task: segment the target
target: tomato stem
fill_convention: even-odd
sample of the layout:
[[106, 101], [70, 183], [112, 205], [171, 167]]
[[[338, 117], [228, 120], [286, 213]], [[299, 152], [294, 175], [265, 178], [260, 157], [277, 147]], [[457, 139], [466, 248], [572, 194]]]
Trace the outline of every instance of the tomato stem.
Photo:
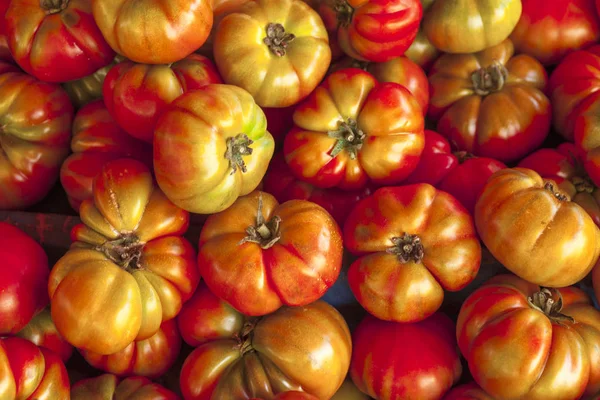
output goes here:
[[485, 96], [493, 92], [501, 90], [504, 86], [508, 77], [508, 72], [504, 65], [496, 61], [492, 65], [478, 69], [470, 76], [473, 84], [473, 88], [476, 94], [481, 96]]
[[282, 24], [276, 23], [269, 23], [266, 28], [267, 36], [262, 40], [268, 47], [272, 53], [279, 57], [285, 56], [287, 45], [295, 39], [295, 35], [290, 33], [286, 33], [284, 28]]
[[247, 168], [242, 156], [252, 155], [253, 149], [248, 147], [254, 143], [246, 134], [238, 134], [237, 136], [228, 138], [226, 142], [227, 148], [225, 155], [225, 159], [229, 161], [232, 170], [231, 175], [233, 175], [239, 168], [243, 173], [247, 172]]
[[544, 185], [544, 189], [548, 190], [552, 195], [560, 201], [568, 201], [569, 197], [556, 188], [554, 183], [550, 181], [546, 181]]
[[[541, 288], [541, 290], [528, 297], [528, 302], [531, 307], [543, 313], [553, 322], [560, 325], [564, 325], [565, 322], [575, 323], [574, 317], [569, 316], [561, 313], [563, 306], [563, 297], [558, 289]], [[553, 292], [556, 293], [557, 300], [554, 299]]]
[[105, 256], [125, 270], [137, 269], [141, 269], [141, 265], [139, 263], [144, 245], [134, 234], [126, 234], [117, 239], [105, 242], [101, 245], [95, 247], [95, 250], [102, 252]]
[[40, 7], [45, 10], [47, 14], [55, 14], [60, 12], [66, 9], [68, 5], [69, 1], [70, 0], [40, 0]]
[[281, 237], [280, 229], [281, 219], [279, 216], [273, 216], [270, 221], [265, 221], [262, 209], [263, 205], [262, 194], [259, 194], [258, 201], [258, 205], [256, 221], [256, 225], [250, 226], [246, 229], [247, 236], [239, 242], [239, 245], [248, 242], [256, 243], [260, 245], [262, 249], [269, 249], [279, 241]]
[[351, 23], [354, 11], [353, 7], [345, 0], [337, 0], [334, 6], [334, 10], [337, 15], [338, 26], [346, 27]]
[[420, 263], [424, 256], [424, 248], [419, 237], [416, 235], [405, 233], [399, 237], [393, 237], [391, 240], [394, 246], [387, 249], [385, 252], [396, 255], [401, 263], [405, 264], [411, 261], [416, 263]]
[[584, 193], [582, 192], [589, 193], [589, 194], [593, 193], [596, 188], [590, 178], [586, 176], [584, 177], [583, 177], [576, 176], [571, 179], [571, 181], [575, 187], [578, 193]]
[[328, 136], [337, 140], [333, 148], [330, 153], [331, 158], [335, 158], [340, 153], [345, 150], [347, 151], [351, 159], [353, 160], [357, 158], [358, 152], [362, 147], [366, 136], [362, 130], [358, 128], [357, 121], [351, 118], [346, 121], [339, 121], [337, 130], [327, 132]]
[[242, 356], [255, 350], [252, 346], [253, 331], [261, 318], [259, 317], [255, 317], [253, 318], [249, 318], [244, 324], [241, 330], [235, 337], [237, 339], [240, 352]]
[[460, 164], [463, 164], [466, 160], [476, 158], [476, 156], [466, 151], [456, 151], [458, 152], [454, 152], [454, 154], [457, 158]]

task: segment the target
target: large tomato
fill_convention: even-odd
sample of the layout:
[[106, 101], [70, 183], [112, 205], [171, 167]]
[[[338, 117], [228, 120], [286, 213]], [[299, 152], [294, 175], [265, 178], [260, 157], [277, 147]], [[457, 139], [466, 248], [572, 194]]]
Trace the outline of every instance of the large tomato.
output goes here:
[[369, 73], [360, 69], [348, 68], [333, 73], [302, 103], [296, 109], [294, 116], [295, 126], [285, 139], [283, 149], [287, 163], [296, 177], [322, 188], [338, 187], [347, 190], [362, 189], [369, 181], [379, 185], [402, 182], [416, 168], [424, 146], [424, 120], [418, 102], [408, 89], [396, 83], [380, 83]]
[[458, 386], [454, 388], [443, 397], [443, 400], [495, 400], [483, 390], [475, 383], [469, 383]]
[[437, 313], [420, 322], [403, 324], [394, 322], [381, 321], [370, 315], [364, 318], [353, 333], [353, 351], [350, 372], [352, 379], [359, 389], [378, 400], [437, 400], [457, 382], [461, 375], [462, 368], [456, 344], [454, 324], [445, 314]]
[[212, 2], [207, 0], [93, 0], [92, 5], [93, 16], [107, 42], [117, 53], [134, 62], [153, 64], [168, 64], [181, 60], [195, 51], [205, 42], [211, 29], [213, 21]]
[[427, 37], [422, 28], [418, 32], [415, 39], [409, 48], [405, 53], [405, 56], [410, 59], [418, 65], [425, 71], [428, 71], [440, 54], [439, 50], [433, 46]]
[[600, 23], [596, 9], [594, 0], [556, 0], [552, 2], [552, 6], [548, 7], [544, 0], [522, 0], [523, 11], [519, 21], [510, 37], [514, 44], [517, 52], [530, 55], [545, 65], [552, 65], [561, 61], [568, 53], [585, 47], [596, 42], [600, 39]]
[[255, 316], [271, 313], [283, 306], [302, 306], [318, 300], [336, 281], [341, 271], [343, 250], [341, 232], [335, 220], [319, 205], [303, 200], [293, 200], [280, 204], [268, 193], [257, 191], [240, 198], [226, 210], [208, 217], [200, 233], [198, 264], [202, 276], [209, 288], [218, 296], [246, 315]]
[[213, 63], [207, 58], [198, 54], [192, 54], [185, 58], [169, 65], [157, 65], [139, 64], [129, 61], [123, 61], [111, 69], [106, 76], [103, 86], [103, 97], [107, 108], [118, 124], [128, 133], [136, 138], [152, 143], [154, 130], [158, 118], [167, 105], [185, 92], [197, 89], [212, 83], [221, 83], [220, 77]]
[[301, 0], [250, 0], [222, 19], [217, 29], [214, 42], [214, 59], [225, 82], [246, 89], [261, 107], [287, 107], [295, 104], [312, 92], [322, 79], [328, 69], [331, 58], [327, 32], [317, 12]]
[[256, 189], [264, 175], [274, 151], [274, 139], [266, 129], [266, 120], [263, 112], [256, 104], [250, 94], [242, 89], [232, 85], [212, 84], [191, 92], [185, 93], [168, 106], [158, 121], [154, 136], [154, 169], [158, 183], [169, 199], [184, 209], [198, 214], [212, 214], [228, 208], [240, 196], [246, 195]]
[[550, 287], [563, 287], [576, 283], [585, 277], [595, 264], [600, 253], [600, 231], [590, 216], [551, 180], [545, 180], [533, 170], [523, 168], [502, 169], [490, 177], [475, 206], [475, 222], [481, 239], [493, 256], [510, 271], [532, 283]]
[[460, 203], [451, 195], [437, 190], [428, 183], [378, 189], [374, 194], [359, 202], [350, 214], [344, 226], [344, 243], [347, 250], [359, 257], [348, 269], [348, 281], [351, 289], [358, 301], [369, 313], [382, 320], [405, 322], [412, 322], [422, 320], [436, 312], [442, 304], [445, 290], [456, 291], [461, 290], [474, 279], [479, 270], [481, 258], [481, 248], [472, 218]]
[[435, 132], [430, 130], [424, 130], [425, 142], [425, 146], [420, 158], [418, 165], [411, 175], [402, 184], [421, 183], [427, 183], [436, 187], [458, 164], [459, 160], [451, 151], [451, 147], [447, 140], [442, 136]]
[[351, 379], [346, 379], [340, 388], [336, 393], [330, 400], [370, 400], [371, 398], [364, 393], [358, 389]]
[[435, 0], [423, 18], [423, 28], [430, 42], [438, 49], [447, 53], [474, 53], [499, 44], [509, 36], [519, 21], [522, 11], [522, 5], [521, 0]]
[[15, 67], [0, 61], [0, 209], [20, 209], [28, 207], [36, 203], [46, 196], [57, 180], [61, 164], [68, 153], [73, 115], [73, 108], [67, 94], [56, 84], [45, 83], [21, 72]]
[[152, 147], [141, 141], [135, 139], [123, 131], [110, 115], [102, 100], [97, 100], [82, 107], [77, 113], [73, 122], [73, 136], [71, 142], [71, 148], [73, 152], [64, 162], [61, 168], [60, 175], [61, 183], [67, 194], [71, 206], [78, 211], [82, 201], [92, 197], [92, 184], [93, 180], [107, 162], [124, 157], [134, 158], [143, 162], [148, 166], [152, 166]]
[[6, 29], [9, 47], [14, 59], [26, 72], [43, 81], [52, 82], [64, 82], [84, 77], [107, 65], [113, 60], [115, 53], [104, 39], [92, 15], [92, 1], [85, 0], [9, 0], [10, 4], [6, 14]]
[[448, 138], [453, 145], [460, 150], [465, 150], [478, 156], [491, 157], [503, 162], [513, 162], [525, 156], [540, 146], [547, 136], [551, 125], [551, 105], [544, 93], [547, 81], [547, 74], [540, 63], [528, 55], [514, 55], [514, 47], [509, 39], [497, 45], [475, 54], [447, 54], [440, 57], [429, 72], [431, 91], [429, 114], [433, 119], [438, 121], [437, 131]]
[[105, 374], [97, 377], [82, 380], [74, 384], [71, 391], [71, 400], [179, 400], [179, 397], [174, 393], [160, 385], [151, 381], [147, 378], [141, 377], [130, 377], [121, 381], [117, 376], [110, 374]]
[[182, 305], [193, 293], [200, 279], [193, 246], [181, 236], [188, 228], [189, 214], [172, 204], [154, 184], [149, 169], [140, 162], [129, 158], [108, 162], [94, 180], [92, 199], [84, 200], [80, 208], [80, 216], [84, 223], [74, 227], [72, 232], [73, 246], [56, 264], [51, 271], [48, 287], [51, 303], [52, 318], [61, 334], [68, 342], [81, 349], [104, 355], [119, 352], [136, 340], [148, 339], [158, 331], [162, 322], [174, 318], [179, 312]]
[[469, 296], [462, 306], [458, 318], [456, 333], [460, 350], [465, 357], [475, 381], [494, 398], [535, 400], [552, 398], [579, 399], [584, 393], [588, 395], [597, 393], [600, 388], [600, 313], [593, 306], [588, 296], [578, 288], [568, 287], [557, 289], [542, 288], [512, 275], [501, 275], [493, 278]]
[[185, 400], [242, 400], [256, 397], [271, 400], [279, 393], [291, 390], [301, 390], [322, 399], [330, 399], [344, 381], [349, 367], [352, 348], [351, 338], [348, 326], [339, 312], [325, 302], [320, 301], [301, 307], [284, 307], [272, 314], [258, 319], [245, 317], [214, 296], [205, 285], [201, 284], [190, 303], [185, 305], [182, 314], [178, 318], [183, 336], [190, 345], [198, 346], [186, 359], [180, 374], [181, 391]]
[[65, 363], [69, 360], [73, 352], [73, 348], [59, 333], [51, 317], [50, 308], [46, 308], [36, 315], [22, 330], [18, 332], [17, 336], [28, 340], [38, 346], [50, 350], [61, 358], [61, 360]]
[[46, 288], [49, 274], [48, 259], [44, 251], [40, 245], [25, 233], [16, 227], [4, 222], [0, 222], [0, 287], [0, 336], [15, 334], [25, 327], [35, 315], [41, 311], [48, 303]]
[[323, 2], [320, 11], [323, 18], [328, 23], [330, 32], [335, 32], [337, 24], [337, 39], [340, 47], [348, 55], [353, 58], [366, 61], [383, 62], [402, 56], [412, 43], [418, 32], [423, 13], [423, 8], [419, 0], [340, 0]]
[[22, 338], [14, 337], [0, 339], [0, 398], [8, 400], [69, 399], [70, 383], [66, 368], [60, 358], [51, 351], [44, 348], [39, 348], [34, 344]]
[[139, 341], [135, 341], [122, 350], [116, 353], [108, 355], [102, 355], [87, 351], [81, 349], [81, 354], [89, 364], [95, 368], [120, 376], [143, 376], [151, 378], [158, 378], [167, 372], [175, 362], [179, 354], [181, 347], [181, 337], [177, 328], [177, 324], [175, 318], [162, 323], [159, 331], [149, 338]]

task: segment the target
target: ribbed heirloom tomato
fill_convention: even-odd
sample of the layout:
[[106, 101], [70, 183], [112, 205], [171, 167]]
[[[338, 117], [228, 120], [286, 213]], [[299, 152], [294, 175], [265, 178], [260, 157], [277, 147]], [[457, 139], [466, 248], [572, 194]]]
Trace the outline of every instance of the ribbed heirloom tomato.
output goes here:
[[89, 103], [102, 98], [102, 90], [104, 81], [107, 74], [114, 65], [124, 60], [123, 56], [117, 55], [111, 63], [106, 66], [99, 69], [93, 73], [80, 79], [63, 83], [62, 86], [70, 97], [74, 106], [78, 109]]
[[74, 384], [71, 391], [71, 400], [175, 400], [180, 400], [176, 394], [160, 385], [151, 381], [150, 379], [142, 377], [129, 377], [123, 380], [111, 374], [105, 374], [97, 377], [82, 380]]
[[27, 326], [18, 332], [17, 336], [27, 340], [38, 346], [50, 350], [61, 358], [65, 364], [71, 357], [73, 352], [73, 346], [68, 343], [59, 333], [51, 317], [51, 313], [49, 307], [47, 307], [31, 319]]
[[158, 331], [162, 322], [174, 318], [179, 312], [183, 303], [191, 297], [200, 279], [195, 259], [195, 251], [189, 242], [181, 236], [187, 229], [189, 222], [189, 213], [174, 206], [153, 183], [149, 169], [140, 162], [130, 159], [119, 159], [106, 164], [94, 181], [93, 198], [83, 201], [79, 211], [83, 223], [74, 227], [72, 233], [73, 244], [70, 249], [55, 265], [50, 274], [48, 289], [51, 301], [52, 318], [61, 334], [68, 342], [81, 349], [104, 355], [112, 354], [122, 350], [134, 341], [150, 338]]
[[347, 190], [361, 189], [370, 181], [378, 185], [398, 183], [407, 177], [416, 167], [424, 147], [424, 121], [419, 103], [408, 89], [396, 83], [380, 83], [368, 72], [353, 67], [334, 72], [303, 102], [297, 106], [293, 117], [295, 126], [285, 138], [284, 149], [285, 158], [294, 175], [320, 188], [338, 187]]
[[451, 152], [451, 146], [445, 138], [434, 131], [428, 130], [424, 130], [425, 142], [425, 146], [420, 158], [419, 163], [414, 171], [402, 184], [423, 183], [427, 183], [436, 186], [458, 165], [459, 161], [457, 157]]

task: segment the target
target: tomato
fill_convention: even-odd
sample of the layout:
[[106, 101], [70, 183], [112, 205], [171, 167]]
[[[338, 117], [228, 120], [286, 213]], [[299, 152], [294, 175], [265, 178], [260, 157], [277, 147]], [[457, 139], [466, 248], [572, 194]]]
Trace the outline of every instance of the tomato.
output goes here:
[[433, 46], [422, 29], [419, 30], [415, 39], [409, 48], [405, 53], [405, 56], [414, 62], [427, 72], [439, 56], [440, 54], [439, 50]]
[[212, 58], [215, 33], [219, 24], [223, 18], [231, 13], [235, 12], [242, 6], [250, 0], [213, 0], [213, 24], [209, 36], [200, 48], [195, 52], [207, 57]]
[[269, 131], [274, 138], [277, 147], [282, 145], [286, 134], [293, 128], [293, 115], [295, 108], [294, 106], [283, 108], [262, 108], [267, 121], [267, 126]]
[[136, 138], [152, 143], [155, 125], [161, 112], [174, 100], [185, 92], [197, 89], [212, 83], [222, 83], [213, 63], [207, 58], [198, 54], [192, 54], [182, 60], [168, 65], [155, 65], [139, 64], [129, 61], [123, 61], [111, 69], [106, 76], [103, 86], [103, 96], [107, 108], [118, 124], [128, 133]]
[[71, 206], [78, 211], [82, 201], [92, 197], [92, 184], [93, 180], [107, 162], [124, 157], [134, 158], [143, 162], [148, 166], [152, 166], [152, 150], [149, 145], [132, 137], [123, 131], [110, 115], [102, 100], [97, 100], [82, 107], [77, 113], [73, 122], [73, 136], [71, 142], [71, 148], [73, 152], [64, 162], [61, 168], [60, 175], [61, 183], [67, 194]]
[[68, 154], [73, 109], [68, 96], [58, 85], [42, 82], [17, 70], [17, 68], [0, 61], [0, 209], [21, 209], [31, 206], [44, 198], [57, 181], [61, 164]]
[[87, 351], [81, 349], [81, 354], [89, 364], [95, 368], [120, 376], [143, 376], [151, 378], [158, 378], [167, 372], [175, 362], [179, 354], [181, 347], [181, 340], [175, 319], [171, 319], [162, 323], [159, 331], [149, 338], [139, 341], [133, 342], [124, 349], [116, 353], [108, 355], [102, 355]]
[[351, 337], [347, 324], [336, 309], [322, 301], [299, 307], [283, 307], [274, 313], [259, 319], [245, 317], [219, 299], [202, 283], [191, 301], [186, 305], [178, 318], [183, 337], [195, 339], [188, 344], [198, 346], [185, 360], [180, 376], [181, 391], [185, 400], [236, 400], [258, 398], [272, 399], [278, 393], [293, 390], [301, 390], [322, 399], [330, 399], [341, 385], [348, 371], [352, 349]]
[[460, 164], [446, 175], [439, 185], [439, 189], [452, 195], [468, 210], [471, 215], [474, 215], [475, 205], [485, 185], [490, 177], [497, 171], [506, 168], [505, 164], [492, 158], [482, 157], [476, 157], [464, 152], [458, 152], [458, 159]]
[[597, 349], [600, 345], [600, 313], [593, 306], [588, 296], [578, 288], [568, 287], [557, 289], [542, 288], [512, 275], [501, 275], [493, 278], [469, 296], [459, 312], [456, 332], [459, 346], [469, 365], [470, 370], [476, 382], [494, 398], [524, 398], [532, 400], [552, 398], [577, 399], [584, 394], [595, 394], [600, 388], [600, 355]]
[[48, 281], [49, 272], [47, 256], [40, 245], [20, 229], [5, 222], [0, 222], [0, 258], [1, 262], [0, 266], [0, 336], [15, 334], [25, 327], [35, 315], [41, 311], [48, 303], [48, 297], [45, 289]]
[[333, 32], [337, 31], [337, 40], [342, 50], [350, 57], [361, 60], [379, 62], [389, 61], [403, 55], [410, 46], [416, 37], [423, 14], [423, 8], [419, 0], [343, 0], [339, 1], [323, 2], [320, 11], [324, 21], [329, 24], [329, 30]]
[[176, 394], [156, 383], [151, 382], [148, 378], [140, 377], [130, 377], [120, 381], [117, 376], [110, 374], [105, 374], [97, 377], [81, 380], [73, 385], [71, 392], [71, 400], [175, 400], [180, 400]]
[[[286, 391], [288, 392], [283, 392], [279, 394], [272, 398], [272, 400], [318, 400], [318, 398], [310, 394], [304, 392], [298, 391]], [[262, 399], [255, 398], [251, 400], [260, 400]]]
[[4, 21], [4, 17], [11, 1], [5, 0], [0, 3], [0, 21], [3, 21], [0, 25], [0, 61], [5, 61], [12, 62], [12, 56], [9, 49], [8, 44], [8, 39], [6, 35], [6, 24]]
[[443, 302], [444, 290], [455, 292], [462, 289], [474, 279], [479, 270], [481, 259], [481, 249], [472, 218], [460, 203], [451, 195], [437, 190], [429, 184], [410, 185], [382, 188], [357, 204], [350, 214], [344, 226], [344, 242], [346, 249], [360, 258], [353, 262], [348, 271], [348, 283], [357, 300], [369, 313], [382, 320], [402, 322], [411, 322], [423, 320], [437, 311]]
[[73, 348], [58, 332], [51, 318], [50, 308], [46, 308], [34, 316], [24, 328], [18, 332], [17, 336], [27, 340], [38, 346], [50, 350], [61, 358], [61, 360], [65, 363], [69, 360], [73, 352]]
[[469, 383], [458, 386], [454, 388], [443, 397], [443, 400], [495, 400], [490, 396], [484, 391], [475, 383]]
[[369, 400], [372, 399], [364, 393], [358, 389], [351, 379], [347, 379], [336, 393], [330, 400]]
[[429, 130], [424, 130], [425, 142], [425, 146], [420, 158], [418, 165], [411, 175], [402, 184], [423, 183], [427, 183], [436, 187], [458, 164], [459, 160], [451, 151], [450, 145], [444, 137], [433, 131]]
[[200, 234], [198, 264], [202, 276], [211, 291], [245, 315], [258, 316], [274, 312], [282, 306], [302, 306], [318, 300], [336, 281], [341, 271], [343, 250], [341, 232], [336, 222], [326, 210], [316, 204], [302, 200], [291, 200], [280, 205], [272, 195], [264, 192], [257, 191], [240, 198], [226, 210], [208, 217]]
[[247, 2], [235, 12], [228, 15], [221, 21], [215, 33], [214, 46], [214, 56], [216, 64], [225, 82], [246, 89], [261, 107], [287, 107], [295, 104], [310, 94], [323, 78], [331, 61], [331, 53], [326, 29], [317, 12], [301, 0], [253, 0]]
[[511, 162], [521, 159], [541, 145], [547, 136], [551, 125], [551, 105], [544, 93], [547, 81], [547, 74], [540, 63], [528, 55], [514, 55], [514, 48], [509, 39], [498, 45], [475, 54], [447, 54], [440, 57], [429, 72], [431, 91], [429, 114], [437, 123], [437, 131], [446, 137], [460, 150], [464, 150], [478, 156], [489, 157], [504, 162]]
[[92, 15], [92, 2], [85, 0], [11, 0], [6, 15], [6, 32], [8, 39], [8, 44], [14, 59], [26, 72], [43, 81], [52, 82], [64, 82], [82, 78], [109, 64], [113, 60], [115, 53], [105, 40], [97, 26]]
[[285, 138], [283, 149], [287, 163], [296, 177], [321, 188], [338, 187], [345, 190], [362, 189], [369, 181], [377, 185], [395, 184], [405, 179], [415, 170], [424, 147], [424, 122], [420, 107], [414, 96], [404, 87], [396, 83], [380, 83], [370, 74], [357, 68], [348, 68], [333, 73], [302, 103], [298, 105], [294, 113], [295, 126]]
[[66, 368], [60, 358], [51, 351], [44, 348], [39, 348], [34, 344], [24, 339], [16, 337], [0, 339], [0, 399], [20, 399], [27, 400], [50, 399], [69, 399], [70, 383]]
[[493, 256], [509, 270], [529, 282], [547, 287], [563, 287], [576, 283], [585, 277], [595, 264], [600, 253], [600, 232], [589, 215], [551, 180], [545, 180], [533, 170], [521, 168], [499, 170], [491, 176], [484, 188], [476, 204], [475, 211], [475, 222], [481, 239]]
[[359, 389], [378, 400], [436, 400], [442, 397], [460, 377], [462, 370], [454, 333], [454, 324], [445, 314], [437, 313], [420, 322], [403, 324], [394, 322], [381, 321], [370, 315], [364, 318], [353, 333], [353, 350], [350, 372], [352, 379]]
[[264, 175], [274, 151], [274, 139], [266, 129], [266, 120], [263, 112], [256, 104], [250, 94], [242, 89], [232, 85], [212, 84], [191, 92], [185, 93], [168, 106], [159, 119], [154, 136], [154, 169], [158, 183], [169, 199], [180, 207], [193, 213], [210, 214], [224, 210], [234, 203], [238, 197], [246, 195], [256, 189]]
[[541, 0], [522, 0], [522, 14], [519, 21], [510, 37], [514, 44], [517, 52], [530, 55], [546, 65], [558, 64], [568, 53], [585, 47], [596, 42], [600, 39], [600, 23], [596, 9], [594, 0], [562, 0], [554, 1], [551, 7], [547, 7], [545, 2]]
[[429, 41], [440, 51], [448, 53], [472, 53], [479, 52], [499, 44], [508, 38], [520, 19], [522, 12], [521, 0], [435, 0], [423, 18], [423, 29]]
[[158, 331], [162, 322], [174, 318], [185, 301], [191, 297], [200, 279], [193, 246], [181, 236], [188, 228], [189, 214], [172, 204], [153, 183], [150, 171], [145, 165], [132, 159], [120, 159], [106, 163], [94, 180], [92, 199], [84, 200], [80, 208], [80, 215], [83, 223], [74, 227], [71, 235], [74, 242], [69, 251], [56, 263], [51, 272], [48, 287], [51, 303], [52, 318], [59, 332], [75, 347], [102, 355], [112, 354], [121, 351], [133, 342], [150, 338]]

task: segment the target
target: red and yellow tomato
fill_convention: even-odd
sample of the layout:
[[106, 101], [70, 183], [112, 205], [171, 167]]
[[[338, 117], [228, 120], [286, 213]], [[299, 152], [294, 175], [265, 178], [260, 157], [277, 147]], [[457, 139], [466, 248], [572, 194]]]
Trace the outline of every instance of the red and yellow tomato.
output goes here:
[[111, 374], [104, 374], [94, 378], [83, 379], [74, 384], [71, 391], [71, 400], [113, 400], [179, 400], [179, 397], [171, 391], [145, 377], [131, 377], [121, 380], [116, 376]]
[[50, 350], [61, 358], [65, 364], [70, 359], [73, 352], [73, 347], [61, 336], [52, 320], [50, 309], [47, 307], [32, 318], [28, 324], [23, 329], [18, 332], [17, 336], [27, 340], [38, 346]]

